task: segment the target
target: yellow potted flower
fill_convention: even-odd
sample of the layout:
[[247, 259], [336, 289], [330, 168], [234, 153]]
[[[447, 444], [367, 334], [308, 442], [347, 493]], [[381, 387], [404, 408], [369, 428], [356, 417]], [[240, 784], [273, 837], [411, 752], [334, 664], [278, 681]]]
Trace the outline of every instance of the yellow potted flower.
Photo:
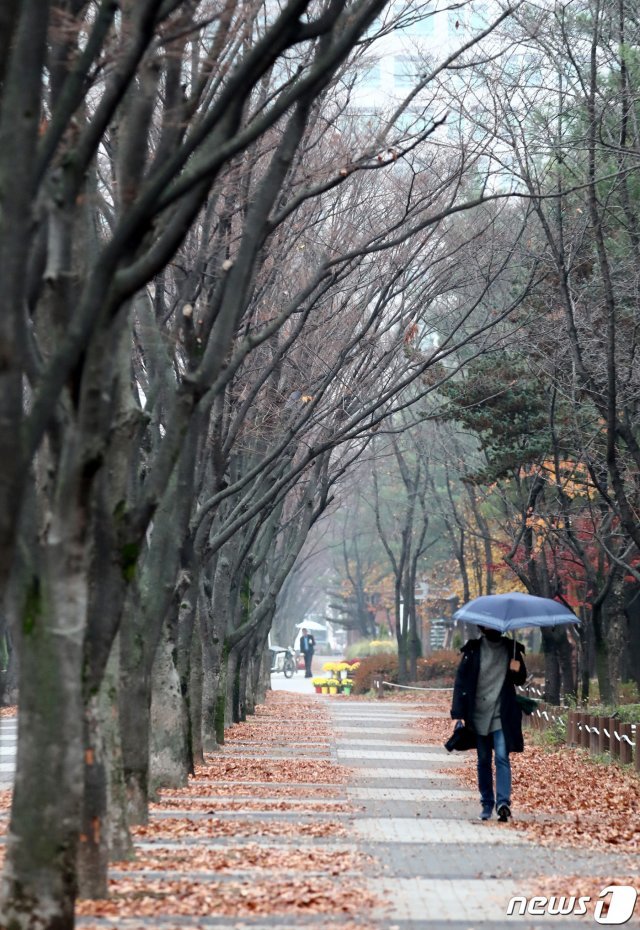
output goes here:
[[353, 683], [353, 679], [347, 677], [342, 680], [342, 692], [346, 694], [351, 694]]
[[339, 690], [340, 685], [340, 681], [335, 678], [328, 678], [326, 682], [330, 694], [337, 694]]
[[323, 676], [317, 676], [312, 678], [312, 685], [314, 686], [316, 693], [322, 693], [322, 689], [325, 684], [326, 686], [327, 679]]

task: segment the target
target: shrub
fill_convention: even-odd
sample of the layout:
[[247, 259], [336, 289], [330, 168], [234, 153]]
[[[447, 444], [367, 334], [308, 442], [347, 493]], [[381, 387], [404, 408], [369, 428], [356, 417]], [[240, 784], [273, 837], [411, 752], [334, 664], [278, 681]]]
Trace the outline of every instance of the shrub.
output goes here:
[[537, 677], [544, 677], [544, 653], [526, 653], [524, 659], [528, 674], [533, 674]]
[[388, 653], [362, 658], [359, 666], [353, 675], [353, 690], [355, 694], [362, 694], [372, 689], [374, 679], [383, 678], [389, 681], [396, 682], [398, 673], [398, 660], [397, 655]]
[[347, 659], [361, 658], [373, 655], [397, 653], [397, 643], [395, 639], [375, 640], [369, 640], [363, 639], [347, 647], [345, 654]]
[[436, 679], [454, 679], [461, 657], [459, 652], [454, 650], [437, 650], [428, 656], [417, 661], [417, 669], [418, 681], [432, 681]]
[[362, 657], [369, 654], [368, 649], [369, 641], [362, 639], [348, 646], [345, 651], [345, 658], [348, 660]]

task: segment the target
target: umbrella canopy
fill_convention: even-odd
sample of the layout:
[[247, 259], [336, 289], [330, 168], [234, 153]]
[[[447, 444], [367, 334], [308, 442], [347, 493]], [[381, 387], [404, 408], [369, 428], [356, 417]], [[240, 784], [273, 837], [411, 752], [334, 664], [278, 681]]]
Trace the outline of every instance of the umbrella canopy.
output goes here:
[[311, 631], [318, 631], [327, 630], [327, 625], [311, 620], [307, 620], [299, 623], [295, 625], [297, 629], [307, 629]]
[[477, 624], [504, 632], [531, 626], [542, 627], [573, 623], [579, 623], [580, 619], [568, 608], [562, 604], [551, 599], [518, 592], [512, 593], [481, 596], [472, 600], [454, 613], [453, 619]]

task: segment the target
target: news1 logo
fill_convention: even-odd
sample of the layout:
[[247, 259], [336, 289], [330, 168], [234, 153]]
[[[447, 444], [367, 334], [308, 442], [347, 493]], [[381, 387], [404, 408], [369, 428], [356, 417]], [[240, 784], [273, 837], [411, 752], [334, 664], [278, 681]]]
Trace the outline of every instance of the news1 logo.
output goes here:
[[[528, 898], [524, 896], [513, 896], [507, 907], [507, 916], [528, 914], [532, 916], [583, 916], [587, 914], [587, 905], [591, 900], [590, 896], [555, 896], [551, 897], [535, 896]], [[619, 926], [628, 922], [633, 915], [638, 894], [634, 887], [623, 885], [609, 885], [602, 889], [594, 906], [594, 921], [600, 925]]]
[[[599, 895], [599, 900], [595, 903], [594, 917], [597, 923], [605, 925], [621, 925], [629, 921], [634, 912], [637, 896], [637, 890], [630, 886], [612, 885], [604, 888]], [[606, 914], [602, 913], [607, 902], [608, 906]]]

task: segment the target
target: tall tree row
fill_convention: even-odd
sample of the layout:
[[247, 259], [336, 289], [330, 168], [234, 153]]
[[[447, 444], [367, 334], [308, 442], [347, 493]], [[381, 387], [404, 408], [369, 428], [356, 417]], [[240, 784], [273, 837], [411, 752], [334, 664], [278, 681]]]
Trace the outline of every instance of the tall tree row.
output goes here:
[[486, 182], [520, 191], [532, 208], [531, 221], [527, 223], [525, 267], [537, 266], [542, 276], [512, 319], [519, 330], [480, 359], [468, 361], [460, 377], [445, 388], [444, 416], [463, 425], [478, 440], [481, 456], [462, 469], [465, 481], [480, 490], [486, 501], [484, 513], [493, 517], [493, 537], [516, 578], [532, 593], [567, 599], [585, 621], [576, 643], [570, 644], [562, 632], [546, 635], [548, 699], [576, 691], [572, 654], [577, 650], [582, 695], [588, 695], [589, 675], [596, 671], [603, 701], [616, 701], [620, 681], [630, 677], [637, 662], [638, 615], [633, 603], [639, 579], [638, 520], [639, 491], [637, 350], [638, 198], [638, 16], [632, 2], [590, 2], [558, 5], [540, 13], [524, 4], [501, 34], [505, 51], [499, 62], [471, 63], [455, 92], [457, 103], [477, 135], [491, 138], [491, 154], [485, 163]]
[[[459, 254], [483, 237], [489, 250], [492, 220], [458, 224], [457, 219], [486, 197], [464, 181], [471, 153], [444, 154], [430, 141], [441, 119], [381, 121], [375, 133], [352, 112], [349, 89], [383, 1], [270, 4], [163, 0], [5, 4], [0, 22], [0, 262], [6, 284], [0, 297], [0, 581], [20, 676], [17, 772], [3, 885], [2, 924], [11, 928], [71, 928], [76, 895], [105, 895], [108, 858], [129, 851], [128, 824], [145, 822], [151, 793], [162, 784], [178, 784], [224, 735], [224, 725], [249, 713], [265, 688], [263, 657], [277, 597], [313, 524], [330, 502], [335, 484], [365, 450], [382, 423], [405, 405], [404, 392], [425, 396], [439, 379], [443, 360], [492, 325], [476, 298], [462, 294], [453, 313], [449, 297]], [[503, 304], [505, 317], [521, 301], [527, 282]], [[485, 285], [489, 291], [503, 268], [497, 256]], [[421, 79], [426, 89], [438, 67]]]

